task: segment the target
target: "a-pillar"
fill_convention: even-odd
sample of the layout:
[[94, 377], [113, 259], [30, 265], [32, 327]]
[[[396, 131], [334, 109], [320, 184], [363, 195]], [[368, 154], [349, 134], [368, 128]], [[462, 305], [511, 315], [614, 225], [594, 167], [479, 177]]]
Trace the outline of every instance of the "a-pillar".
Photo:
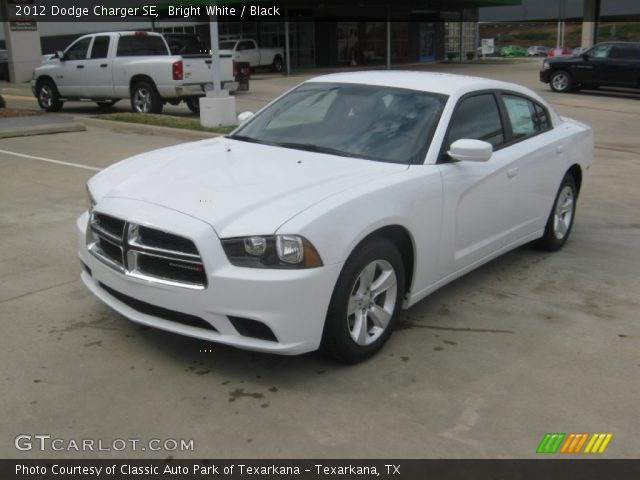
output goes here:
[[584, 1], [581, 47], [589, 47], [597, 42], [597, 33], [600, 14], [600, 0], [584, 0]]

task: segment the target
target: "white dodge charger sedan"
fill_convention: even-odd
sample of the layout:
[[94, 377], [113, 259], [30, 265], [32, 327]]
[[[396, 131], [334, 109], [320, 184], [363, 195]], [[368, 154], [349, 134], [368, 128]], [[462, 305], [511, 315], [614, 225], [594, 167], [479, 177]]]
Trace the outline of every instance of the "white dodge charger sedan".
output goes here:
[[163, 149], [124, 160], [95, 175], [87, 184], [92, 207], [77, 220], [83, 283], [101, 300], [132, 321], [188, 336], [257, 351], [295, 355], [319, 349], [342, 361], [356, 363], [378, 351], [390, 336], [400, 308], [408, 308], [438, 288], [507, 251], [533, 240], [548, 251], [562, 248], [572, 230], [577, 200], [593, 155], [593, 136], [590, 127], [559, 115], [533, 91], [514, 84], [473, 77], [430, 73], [377, 71], [326, 75], [308, 80], [277, 99], [255, 115], [241, 114], [242, 124], [228, 136]]

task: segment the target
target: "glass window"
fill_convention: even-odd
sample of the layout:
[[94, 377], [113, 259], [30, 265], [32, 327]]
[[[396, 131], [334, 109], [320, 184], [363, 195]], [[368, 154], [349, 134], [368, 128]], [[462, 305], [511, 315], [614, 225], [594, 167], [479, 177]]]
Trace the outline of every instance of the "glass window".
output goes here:
[[250, 50], [255, 48], [255, 46], [253, 42], [249, 41], [240, 41], [237, 48], [238, 51], [245, 50]]
[[493, 94], [482, 94], [469, 97], [461, 101], [453, 115], [449, 132], [448, 141], [449, 145], [459, 139], [473, 139], [485, 141], [491, 143], [494, 147], [502, 145], [505, 139], [499, 111], [495, 98]]
[[146, 35], [142, 36], [136, 35], [126, 35], [120, 37], [117, 49], [117, 57], [144, 56], [150, 56], [167, 55], [168, 51], [163, 39], [161, 37], [153, 35]]
[[640, 47], [632, 45], [614, 45], [611, 50], [610, 58], [621, 59], [631, 59], [640, 60]]
[[502, 97], [507, 111], [513, 134], [516, 139], [532, 135], [538, 132], [545, 130], [550, 127], [550, 122], [545, 110], [539, 105], [530, 100], [523, 97], [512, 95], [503, 95]]
[[87, 58], [88, 49], [91, 42], [91, 37], [87, 37], [79, 40], [75, 43], [69, 47], [65, 53], [65, 60], [83, 60]]
[[611, 45], [605, 44], [601, 44], [603, 45], [597, 45], [592, 48], [588, 53], [590, 57], [597, 58], [608, 58], [611, 49]]
[[240, 140], [343, 156], [406, 164], [423, 160], [446, 99], [443, 95], [397, 88], [351, 84], [321, 82], [315, 83], [310, 82], [304, 84], [277, 101], [240, 128], [232, 138]]
[[96, 36], [93, 44], [90, 58], [94, 59], [98, 59], [107, 58], [109, 45], [110, 41], [110, 36]]

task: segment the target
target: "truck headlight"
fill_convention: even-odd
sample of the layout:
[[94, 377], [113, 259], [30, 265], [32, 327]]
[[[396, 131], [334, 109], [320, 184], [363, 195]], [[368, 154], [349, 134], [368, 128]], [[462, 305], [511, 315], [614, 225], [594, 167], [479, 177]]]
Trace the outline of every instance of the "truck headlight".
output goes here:
[[323, 264], [317, 251], [313, 245], [303, 237], [296, 235], [277, 235], [275, 236], [256, 236], [228, 239], [222, 240], [223, 248], [230, 262], [236, 266], [256, 268], [313, 268], [322, 266]]

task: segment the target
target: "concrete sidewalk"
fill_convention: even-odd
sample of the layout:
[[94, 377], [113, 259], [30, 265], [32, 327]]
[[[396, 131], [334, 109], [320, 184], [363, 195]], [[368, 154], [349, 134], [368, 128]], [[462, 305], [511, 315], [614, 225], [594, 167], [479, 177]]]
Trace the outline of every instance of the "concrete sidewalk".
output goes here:
[[47, 134], [82, 131], [86, 130], [85, 124], [74, 121], [74, 117], [66, 115], [58, 115], [42, 114], [38, 115], [17, 117], [0, 118], [0, 138], [5, 138]]

